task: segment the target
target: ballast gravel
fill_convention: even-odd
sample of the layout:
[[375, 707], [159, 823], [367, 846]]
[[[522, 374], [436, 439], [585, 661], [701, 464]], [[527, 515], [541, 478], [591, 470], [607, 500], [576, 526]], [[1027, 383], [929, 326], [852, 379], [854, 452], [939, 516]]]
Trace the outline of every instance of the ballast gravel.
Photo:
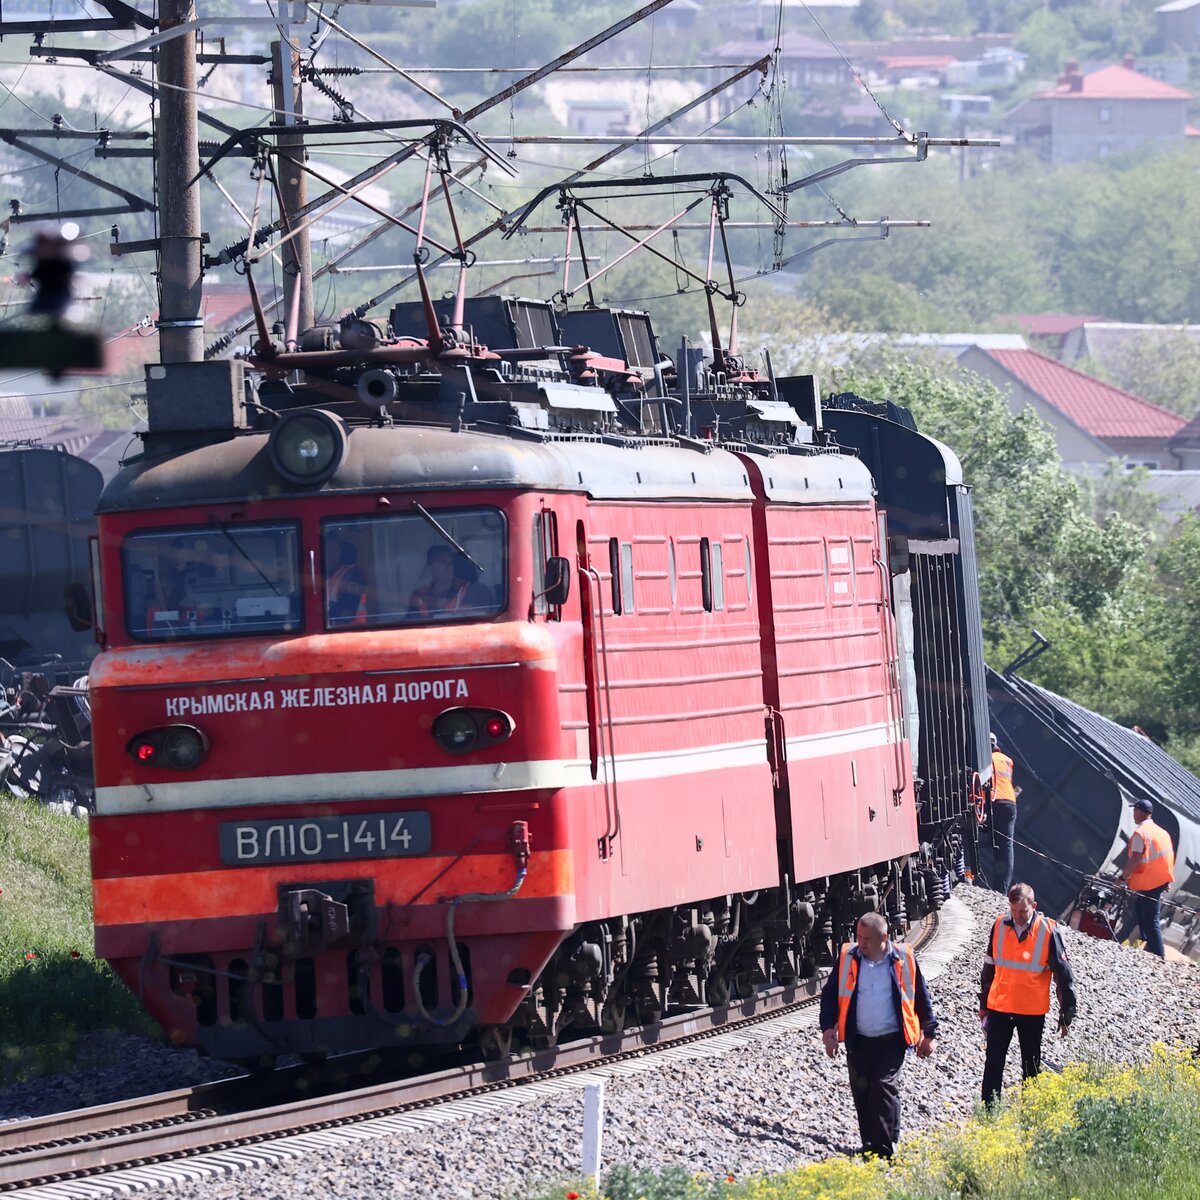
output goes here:
[[[829, 1061], [820, 1044], [814, 1008], [810, 1023], [714, 1057], [669, 1062], [605, 1081], [604, 1166], [625, 1162], [640, 1168], [674, 1166], [740, 1178], [854, 1150], [858, 1140], [843, 1056]], [[277, 1200], [299, 1196], [457, 1200], [522, 1196], [579, 1171], [584, 1091], [575, 1090], [429, 1128], [304, 1154], [273, 1165], [159, 1190], [175, 1200]], [[1058, 1039], [1049, 1017], [1043, 1057], [1049, 1071], [1077, 1059], [1123, 1062], [1144, 1061], [1154, 1040], [1196, 1045], [1200, 1037], [1200, 969], [1064, 930], [1065, 943], [1077, 977], [1080, 1012], [1067, 1040]], [[998, 894], [965, 886], [957, 888], [945, 911], [964, 930], [963, 945], [930, 987], [942, 1024], [937, 1053], [923, 1063], [910, 1058], [901, 1078], [906, 1133], [969, 1114], [978, 1098], [984, 1047], [976, 1012], [979, 972], [987, 930], [1006, 906]], [[120, 1064], [0, 1090], [0, 1121], [182, 1086], [226, 1073], [224, 1066], [133, 1038], [122, 1040]], [[1018, 1077], [1014, 1043], [1007, 1084]]]

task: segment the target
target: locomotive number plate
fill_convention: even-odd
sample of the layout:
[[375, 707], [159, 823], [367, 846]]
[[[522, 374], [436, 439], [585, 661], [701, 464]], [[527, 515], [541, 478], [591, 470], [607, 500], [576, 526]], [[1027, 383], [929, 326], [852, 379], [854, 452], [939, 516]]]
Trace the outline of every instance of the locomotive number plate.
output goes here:
[[350, 815], [223, 823], [219, 827], [220, 856], [224, 864], [234, 866], [408, 856], [427, 853], [431, 845], [430, 817], [426, 811], [398, 813], [359, 813]]

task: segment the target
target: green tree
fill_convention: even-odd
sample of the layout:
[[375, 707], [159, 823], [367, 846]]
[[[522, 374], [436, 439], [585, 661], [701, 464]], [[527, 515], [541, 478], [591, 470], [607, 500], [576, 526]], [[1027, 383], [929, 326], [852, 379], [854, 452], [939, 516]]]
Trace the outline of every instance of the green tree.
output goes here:
[[1030, 628], [1048, 622], [1069, 648], [1078, 636], [1087, 641], [1089, 625], [1098, 622], [1109, 642], [1133, 635], [1122, 614], [1137, 607], [1132, 597], [1140, 592], [1146, 568], [1145, 531], [1120, 512], [1108, 512], [1096, 520], [1091, 492], [1063, 468], [1050, 428], [1030, 408], [1014, 415], [994, 385], [969, 373], [956, 378], [951, 369], [934, 361], [922, 363], [901, 359], [869, 374], [846, 372], [837, 384], [873, 399], [889, 399], [910, 409], [922, 431], [952, 447], [962, 463], [964, 478], [973, 486], [981, 601], [989, 658], [1002, 664], [1028, 643]]
[[1181, 730], [1193, 734], [1200, 732], [1200, 658], [1196, 654], [1196, 647], [1200, 642], [1200, 520], [1190, 515], [1179, 521], [1171, 537], [1158, 556], [1159, 587], [1162, 600], [1162, 618], [1157, 633], [1165, 648], [1167, 669], [1172, 677], [1177, 723]]
[[1159, 330], [1144, 330], [1125, 338], [1106, 356], [1103, 364], [1090, 361], [1079, 363], [1079, 368], [1153, 403], [1190, 418], [1200, 409], [1200, 340], [1180, 327], [1167, 327]]

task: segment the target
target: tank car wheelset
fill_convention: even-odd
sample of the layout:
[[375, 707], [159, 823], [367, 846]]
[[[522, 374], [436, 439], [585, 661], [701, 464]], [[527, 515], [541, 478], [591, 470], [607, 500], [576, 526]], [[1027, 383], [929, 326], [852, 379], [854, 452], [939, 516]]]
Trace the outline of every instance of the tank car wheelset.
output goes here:
[[[91, 672], [97, 811], [91, 826], [97, 947], [176, 1042], [245, 1063], [387, 1045], [411, 1052], [472, 1042], [487, 1056], [746, 996], [765, 984], [812, 977], [868, 908], [886, 913], [894, 930], [940, 903], [973, 848], [972, 772], [988, 761], [970, 714], [978, 613], [967, 529], [928, 533], [894, 483], [822, 430], [821, 407], [805, 383], [673, 365], [658, 349], [646, 314], [587, 308], [577, 321], [537, 300], [461, 300], [396, 307], [390, 325], [401, 333], [439, 319], [440, 337], [318, 330], [294, 352], [259, 353], [252, 406], [243, 363], [193, 363], [148, 369], [149, 433], [102, 495], [94, 560], [102, 650]], [[940, 464], [931, 522], [970, 504], [951, 454], [906, 426], [905, 463], [928, 453]]]

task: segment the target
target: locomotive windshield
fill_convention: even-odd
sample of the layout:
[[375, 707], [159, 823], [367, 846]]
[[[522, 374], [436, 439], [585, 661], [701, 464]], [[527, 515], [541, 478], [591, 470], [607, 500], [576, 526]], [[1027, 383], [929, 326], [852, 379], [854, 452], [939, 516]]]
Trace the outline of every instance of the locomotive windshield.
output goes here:
[[382, 517], [359, 517], [328, 520], [322, 525], [326, 588], [326, 624], [329, 629], [485, 619], [499, 613], [506, 605], [507, 530], [504, 516], [498, 508], [427, 509], [418, 504], [412, 512]]
[[283, 523], [229, 526], [214, 522], [199, 527], [135, 532], [126, 539], [122, 552], [127, 629], [138, 640], [172, 640], [210, 636], [250, 635], [297, 630], [300, 622], [299, 528]]

